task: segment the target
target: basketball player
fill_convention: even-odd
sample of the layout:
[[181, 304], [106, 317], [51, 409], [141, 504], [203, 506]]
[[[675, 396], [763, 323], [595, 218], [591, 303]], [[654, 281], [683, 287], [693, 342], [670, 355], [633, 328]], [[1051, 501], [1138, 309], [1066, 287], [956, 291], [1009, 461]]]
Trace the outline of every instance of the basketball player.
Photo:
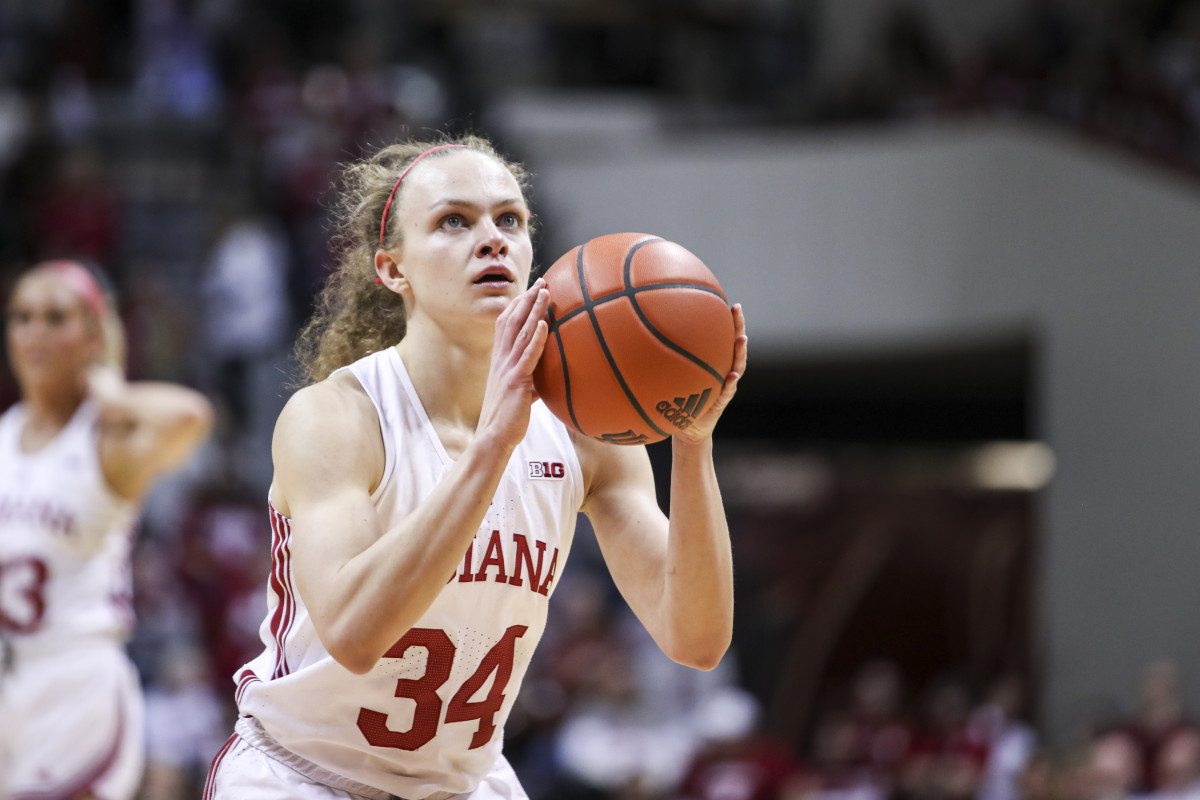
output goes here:
[[6, 330], [8, 353], [22, 399], [0, 418], [0, 799], [89, 798], [129, 800], [139, 788], [143, 758], [141, 703], [137, 675], [122, 646], [132, 624], [129, 559], [138, 504], [154, 480], [191, 453], [211, 427], [211, 406], [198, 392], [168, 383], [126, 382], [122, 375], [123, 337], [118, 316], [94, 273], [76, 262], [42, 263], [18, 278], [8, 304]]
[[240, 717], [235, 734], [213, 760], [205, 796], [236, 800], [251, 798], [522, 798], [526, 796], [501, 751], [503, 727], [546, 619], [548, 597], [564, 567], [578, 510], [589, 514], [616, 585], [665, 652], [681, 663], [708, 670], [719, 662], [732, 636], [732, 573], [728, 532], [713, 468], [711, 433], [746, 364], [746, 340], [741, 310], [735, 307], [736, 360], [714, 407], [673, 440], [672, 519], [656, 505], [652, 473], [645, 448], [610, 445], [574, 435], [535, 398], [531, 375], [547, 338], [548, 293], [540, 279], [529, 286], [532, 252], [524, 172], [478, 137], [453, 142], [396, 144], [347, 169], [342, 232], [344, 255], [298, 348], [314, 383], [293, 395], [278, 419], [273, 442], [275, 473], [269, 496], [275, 535], [263, 653], [235, 676]]

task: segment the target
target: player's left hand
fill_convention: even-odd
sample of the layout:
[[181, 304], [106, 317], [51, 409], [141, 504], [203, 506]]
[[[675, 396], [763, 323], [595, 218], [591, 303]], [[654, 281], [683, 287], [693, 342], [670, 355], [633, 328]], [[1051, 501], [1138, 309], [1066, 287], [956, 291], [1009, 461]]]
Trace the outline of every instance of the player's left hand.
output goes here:
[[122, 396], [127, 384], [124, 376], [119, 368], [98, 362], [89, 366], [86, 375], [87, 386], [89, 395], [103, 406], [115, 403]]
[[737, 391], [737, 386], [746, 369], [748, 344], [744, 314], [740, 304], [735, 304], [732, 309], [735, 331], [735, 348], [732, 369], [726, 376], [721, 391], [715, 400], [685, 429], [677, 432], [673, 435], [673, 439], [699, 443], [710, 438], [722, 413]]

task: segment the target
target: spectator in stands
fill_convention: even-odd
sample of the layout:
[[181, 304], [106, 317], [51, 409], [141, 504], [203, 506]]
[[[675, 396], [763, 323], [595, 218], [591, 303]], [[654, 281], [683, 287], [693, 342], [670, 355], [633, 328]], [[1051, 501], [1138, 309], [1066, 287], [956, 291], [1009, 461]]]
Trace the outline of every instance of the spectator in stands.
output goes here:
[[899, 787], [901, 796], [910, 800], [965, 800], [976, 796], [980, 787], [987, 754], [986, 743], [975, 738], [967, 724], [972, 700], [968, 685], [958, 677], [947, 675], [936, 679], [926, 690], [923, 702], [922, 716], [912, 750], [901, 771]]
[[1141, 755], [1137, 741], [1127, 730], [1113, 729], [1098, 736], [1088, 746], [1084, 761], [1080, 768], [1074, 795], [1077, 800], [1129, 800], [1138, 796], [1142, 773]]
[[701, 745], [692, 759], [678, 791], [681, 800], [774, 800], [802, 783], [800, 767], [794, 755], [786, 745], [766, 733], [760, 726], [761, 709], [751, 694], [734, 686], [715, 690], [700, 703], [696, 710], [695, 729], [701, 737]]
[[1135, 716], [1121, 724], [1137, 744], [1140, 752], [1140, 766], [1137, 790], [1145, 792], [1158, 789], [1156, 767], [1165, 744], [1178, 733], [1198, 728], [1185, 712], [1178, 664], [1164, 658], [1148, 664], [1143, 672], [1139, 689], [1139, 702]]
[[1032, 759], [1037, 738], [1034, 730], [1024, 719], [1024, 686], [1020, 678], [1013, 674], [1003, 674], [991, 683], [983, 703], [972, 712], [969, 722], [970, 738], [982, 743], [987, 753], [976, 800], [1021, 800], [1020, 778]]
[[1157, 789], [1149, 796], [1157, 800], [1197, 800], [1200, 796], [1200, 733], [1197, 729], [1188, 727], [1180, 729], [1166, 738], [1158, 752], [1154, 767], [1154, 783]]

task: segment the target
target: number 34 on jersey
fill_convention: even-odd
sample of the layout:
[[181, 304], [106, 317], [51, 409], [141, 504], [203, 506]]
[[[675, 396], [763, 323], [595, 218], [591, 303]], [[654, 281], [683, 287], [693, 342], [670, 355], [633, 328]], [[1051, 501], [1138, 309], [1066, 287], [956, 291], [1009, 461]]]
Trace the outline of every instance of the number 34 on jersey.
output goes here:
[[[438, 629], [412, 628], [385, 653], [384, 658], [403, 658], [412, 647], [424, 648], [428, 654], [424, 676], [417, 679], [401, 679], [396, 682], [395, 697], [411, 699], [415, 704], [411, 728], [404, 731], [395, 731], [388, 727], [388, 713], [361, 707], [356, 724], [371, 745], [409, 751], [417, 750], [435, 737], [441, 724], [478, 722], [469, 749], [480, 748], [492, 739], [497, 728], [493, 720], [505, 701], [505, 691], [512, 674], [516, 640], [525, 634], [527, 626], [515, 625], [508, 628], [498, 643], [486, 654], [478, 668], [456, 691], [443, 712], [443, 701], [437, 692], [450, 679], [456, 648], [446, 632]], [[494, 673], [495, 677], [485, 698], [477, 701], [470, 700]]]

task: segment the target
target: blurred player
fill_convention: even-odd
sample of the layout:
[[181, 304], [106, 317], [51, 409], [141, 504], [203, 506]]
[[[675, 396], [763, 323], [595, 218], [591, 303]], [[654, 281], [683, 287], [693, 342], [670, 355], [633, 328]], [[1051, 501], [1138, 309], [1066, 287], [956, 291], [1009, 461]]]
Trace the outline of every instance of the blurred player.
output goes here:
[[6, 330], [8, 354], [22, 398], [0, 418], [0, 743], [0, 798], [93, 798], [127, 800], [139, 789], [143, 761], [142, 716], [138, 677], [122, 646], [132, 625], [129, 559], [139, 502], [156, 479], [191, 453], [211, 427], [212, 410], [203, 396], [187, 388], [165, 383], [125, 382], [122, 371], [124, 341], [120, 321], [96, 274], [76, 262], [58, 261], [38, 265], [19, 278], [8, 302]]
[[386, 148], [347, 170], [342, 231], [343, 257], [298, 348], [313, 383], [295, 394], [278, 419], [273, 446], [275, 474], [269, 497], [275, 534], [264, 653], [235, 676], [241, 720], [211, 769], [206, 795], [224, 798], [436, 798], [468, 793], [474, 799], [526, 797], [501, 751], [503, 726], [544, 625], [548, 599], [567, 558], [578, 510], [588, 513], [616, 585], [665, 653], [683, 664], [712, 669], [729, 646], [732, 624], [732, 572], [728, 532], [713, 468], [711, 434], [746, 365], [746, 341], [740, 308], [735, 310], [735, 364], [712, 408], [674, 438], [671, 520], [658, 509], [646, 449], [605, 444], [572, 435], [534, 396], [531, 374], [547, 338], [548, 293], [540, 280], [528, 288], [533, 256], [523, 171], [471, 136], [450, 144], [408, 143]]

